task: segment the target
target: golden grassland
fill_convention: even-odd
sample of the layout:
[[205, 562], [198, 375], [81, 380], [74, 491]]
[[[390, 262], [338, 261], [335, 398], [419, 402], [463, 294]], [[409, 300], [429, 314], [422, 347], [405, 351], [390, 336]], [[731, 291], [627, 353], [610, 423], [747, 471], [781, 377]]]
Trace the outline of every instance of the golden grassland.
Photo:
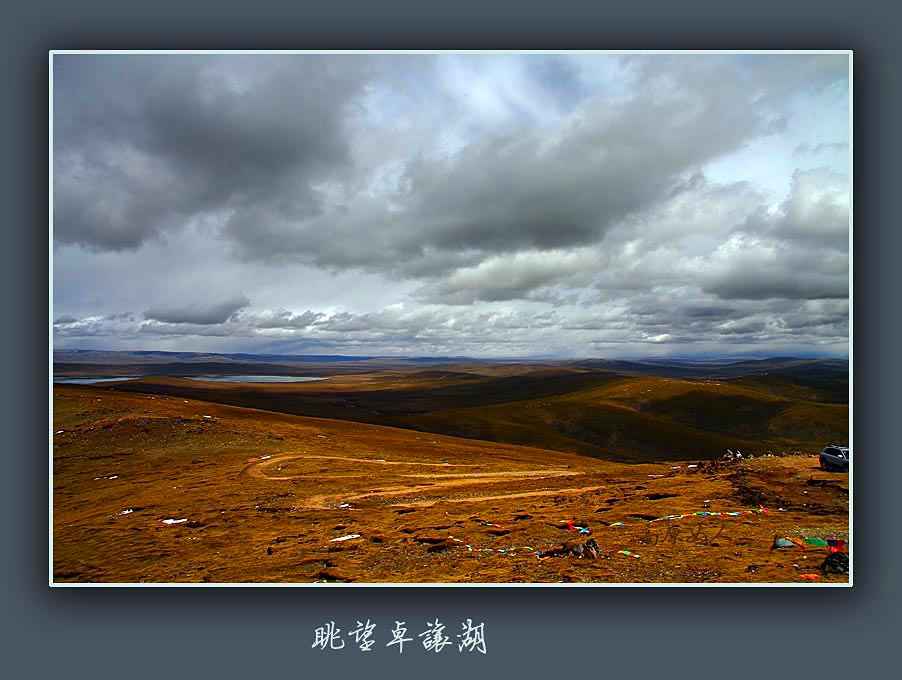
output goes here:
[[[845, 583], [849, 577], [818, 572], [826, 549], [772, 550], [774, 536], [849, 537], [848, 475], [822, 472], [811, 454], [760, 458], [715, 468], [687, 455], [683, 461], [620, 463], [568, 452], [581, 444], [614, 454], [641, 450], [649, 441], [660, 447], [687, 432], [712, 437], [710, 445], [744, 440], [726, 435], [731, 422], [774, 423], [775, 441], [801, 442], [785, 435], [796, 427], [818, 428], [818, 417], [833, 428], [847, 407], [804, 402], [724, 384], [720, 421], [695, 412], [698, 383], [665, 379], [608, 380], [558, 395], [534, 395], [516, 402], [452, 408], [430, 416], [460, 428], [481, 417], [470, 436], [498, 427], [497, 439], [530, 440], [515, 427], [532, 428], [539, 445], [566, 443], [555, 450], [336, 419], [302, 416], [197, 400], [197, 395], [259, 395], [265, 390], [244, 385], [211, 386], [161, 377], [146, 382], [169, 393], [146, 394], [99, 387], [54, 387], [53, 490], [53, 581], [58, 582], [358, 582], [552, 583], [563, 582], [807, 582], [801, 574], [816, 573], [818, 583]], [[328, 390], [347, 394], [404, 389], [405, 376], [367, 376], [331, 381]], [[596, 444], [564, 421], [579, 424], [590, 410], [602, 421], [611, 413], [610, 426], [621, 438]], [[569, 556], [538, 559], [537, 553], [591, 538], [600, 544], [598, 560]], [[324, 383], [266, 386], [266, 394], [312, 395], [310, 403], [323, 404]], [[472, 378], [417, 378], [413, 382], [440, 380], [463, 394], [422, 393], [452, 405], [473, 392], [459, 386]], [[704, 510], [743, 513], [733, 517], [695, 517], [657, 522], [647, 520]], [[428, 412], [386, 418], [422, 428], [433, 427]], [[590, 535], [567, 531], [565, 519], [589, 527]], [[362, 410], [376, 402], [362, 399], [356, 407], [332, 406], [338, 412]], [[749, 434], [747, 450], [759, 444], [757, 429]], [[691, 418], [709, 420], [694, 428]]]

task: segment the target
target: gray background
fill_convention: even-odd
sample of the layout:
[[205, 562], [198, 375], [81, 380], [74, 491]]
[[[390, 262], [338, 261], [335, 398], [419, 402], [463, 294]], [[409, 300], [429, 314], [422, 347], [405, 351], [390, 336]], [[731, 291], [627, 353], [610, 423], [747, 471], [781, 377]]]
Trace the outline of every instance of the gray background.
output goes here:
[[[600, 677], [667, 675], [703, 677], [840, 676], [879, 664], [893, 649], [899, 603], [898, 436], [890, 437], [897, 412], [900, 266], [899, 189], [900, 52], [895, 40], [900, 14], [887, 3], [822, 0], [815, 2], [631, 2], [628, 7], [589, 3], [525, 3], [330, 2], [326, 7], [261, 1], [228, 9], [222, 1], [141, 5], [84, 0], [78, 3], [35, 2], [3, 13], [0, 71], [5, 99], [2, 109], [3, 289], [7, 301], [3, 356], [12, 378], [3, 389], [4, 460], [0, 512], [7, 536], [2, 563], [2, 646], [5, 677], [303, 677], [364, 671], [379, 677], [535, 676], [588, 671]], [[857, 457], [854, 492], [855, 584], [854, 589], [785, 588], [280, 588], [52, 589], [48, 588], [48, 247], [47, 176], [48, 51], [52, 49], [153, 49], [854, 49], [854, 432]], [[402, 656], [382, 646], [395, 619], [405, 620], [414, 636], [436, 617], [455, 630], [467, 616], [485, 623], [489, 654], [464, 655], [449, 647], [436, 656], [411, 643]], [[377, 647], [368, 655], [349, 647], [332, 653], [311, 650], [314, 629], [331, 618], [347, 633], [357, 618], [376, 621]]]

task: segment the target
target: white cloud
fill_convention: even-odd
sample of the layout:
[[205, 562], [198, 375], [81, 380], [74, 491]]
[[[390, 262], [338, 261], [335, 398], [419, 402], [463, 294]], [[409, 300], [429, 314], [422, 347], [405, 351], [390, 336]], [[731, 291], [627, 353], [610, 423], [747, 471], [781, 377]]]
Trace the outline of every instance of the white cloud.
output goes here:
[[240, 350], [536, 355], [704, 353], [718, 347], [781, 353], [809, 348], [843, 354], [848, 343], [848, 90], [846, 57], [827, 55], [401, 55], [247, 58], [61, 55], [55, 63], [54, 329], [57, 345]]

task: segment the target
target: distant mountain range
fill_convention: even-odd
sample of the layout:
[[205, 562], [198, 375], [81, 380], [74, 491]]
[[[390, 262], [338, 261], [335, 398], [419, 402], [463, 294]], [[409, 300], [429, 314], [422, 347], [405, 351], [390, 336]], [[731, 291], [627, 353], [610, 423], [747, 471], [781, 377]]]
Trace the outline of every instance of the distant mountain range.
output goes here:
[[107, 361], [131, 362], [136, 360], [160, 362], [189, 361], [286, 362], [290, 363], [360, 361], [381, 360], [438, 363], [448, 362], [533, 363], [563, 364], [610, 368], [620, 366], [669, 367], [700, 367], [711, 368], [721, 366], [748, 367], [780, 369], [789, 365], [815, 362], [825, 365], [848, 367], [848, 359], [828, 358], [777, 357], [747, 359], [723, 358], [688, 359], [683, 358], [615, 359], [592, 359], [515, 358], [509, 359], [488, 358], [484, 359], [462, 356], [445, 357], [441, 356], [351, 355], [318, 355], [184, 352], [151, 350], [110, 350], [54, 349], [54, 362], [101, 363]]

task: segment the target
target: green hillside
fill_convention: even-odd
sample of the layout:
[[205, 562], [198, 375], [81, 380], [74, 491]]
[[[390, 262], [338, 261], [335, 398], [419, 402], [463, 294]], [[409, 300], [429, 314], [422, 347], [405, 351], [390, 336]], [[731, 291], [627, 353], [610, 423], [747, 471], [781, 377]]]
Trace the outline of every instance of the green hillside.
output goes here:
[[[646, 461], [708, 459], [721, 455], [726, 448], [754, 453], [820, 449], [824, 444], [848, 440], [848, 405], [839, 403], [823, 403], [826, 391], [800, 385], [797, 378], [772, 375], [746, 376], [729, 380], [626, 375], [577, 367], [521, 366], [505, 367], [496, 374], [484, 369], [480, 372], [423, 369], [374, 373], [361, 376], [337, 376], [321, 382], [276, 385], [207, 383], [174, 378], [155, 377], [111, 386], [116, 390], [170, 395], [277, 412], [391, 426], [481, 440], [530, 446], [619, 461]], [[828, 380], [834, 389], [842, 380], [831, 374], [823, 378], [808, 374], [804, 380]]]

